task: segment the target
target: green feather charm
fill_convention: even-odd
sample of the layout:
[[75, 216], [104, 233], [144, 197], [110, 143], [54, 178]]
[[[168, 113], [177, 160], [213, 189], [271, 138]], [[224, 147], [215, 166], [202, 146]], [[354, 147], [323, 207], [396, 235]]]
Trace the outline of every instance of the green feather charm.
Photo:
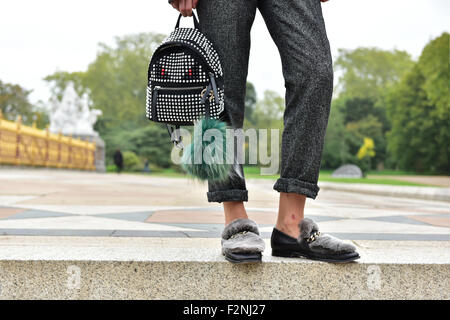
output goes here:
[[227, 124], [219, 120], [208, 118], [203, 118], [195, 124], [194, 131], [194, 140], [184, 150], [182, 158], [182, 168], [191, 176], [199, 180], [222, 181], [226, 180], [232, 167], [232, 163], [227, 163], [226, 148], [226, 134]]

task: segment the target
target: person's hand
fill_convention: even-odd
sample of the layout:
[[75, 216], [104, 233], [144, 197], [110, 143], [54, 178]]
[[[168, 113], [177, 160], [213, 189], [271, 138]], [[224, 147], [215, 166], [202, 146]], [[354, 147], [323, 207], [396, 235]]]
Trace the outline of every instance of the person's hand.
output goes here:
[[179, 11], [184, 17], [188, 16], [192, 16], [192, 9], [195, 9], [199, 0], [173, 0], [171, 3], [172, 7]]

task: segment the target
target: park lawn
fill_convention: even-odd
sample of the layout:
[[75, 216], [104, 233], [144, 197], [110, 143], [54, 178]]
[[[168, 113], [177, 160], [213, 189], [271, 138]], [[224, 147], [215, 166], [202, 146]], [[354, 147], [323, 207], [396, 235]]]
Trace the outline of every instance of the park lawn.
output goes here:
[[176, 171], [176, 170], [169, 168], [171, 169], [165, 169], [159, 170], [155, 172], [147, 173], [143, 173], [145, 174], [155, 176], [167, 177], [180, 178], [188, 178], [188, 175], [185, 173]]
[[[320, 170], [319, 181], [329, 182], [346, 183], [354, 183], [377, 184], [391, 185], [408, 186], [430, 186], [428, 185], [393, 179], [383, 178], [383, 176], [388, 175], [414, 175], [409, 172], [400, 171], [400, 173], [395, 173], [397, 172], [392, 170], [380, 171], [374, 171], [368, 173], [369, 177], [364, 178], [360, 179], [352, 178], [337, 178], [331, 177], [332, 170]], [[278, 175], [260, 175], [259, 167], [244, 167], [244, 173], [247, 178], [257, 178], [270, 179], [274, 180], [278, 178]]]
[[378, 175], [370, 173], [369, 172], [369, 176], [361, 179], [353, 178], [337, 178], [331, 177], [331, 173], [324, 173], [320, 172], [319, 181], [330, 182], [353, 183], [376, 184], [388, 185], [409, 186], [413, 186], [430, 187], [430, 185], [423, 184], [406, 181], [387, 178], [383, 178], [383, 174]]
[[[388, 170], [384, 171], [374, 171], [368, 173], [368, 177], [360, 179], [348, 178], [335, 178], [331, 177], [332, 170], [320, 170], [319, 181], [342, 183], [353, 183], [376, 184], [387, 185], [410, 186], [420, 186], [427, 187], [428, 185], [389, 178], [382, 177], [388, 175], [390, 176], [395, 175], [415, 175], [409, 172]], [[252, 167], [244, 167], [244, 172], [247, 179], [267, 179], [274, 180], [278, 179], [279, 175], [260, 175], [259, 167], [250, 166]], [[187, 178], [187, 175], [181, 172], [178, 172], [173, 169], [163, 169], [149, 173], [143, 173], [135, 172], [135, 174], [144, 174], [154, 176], [180, 178]]]

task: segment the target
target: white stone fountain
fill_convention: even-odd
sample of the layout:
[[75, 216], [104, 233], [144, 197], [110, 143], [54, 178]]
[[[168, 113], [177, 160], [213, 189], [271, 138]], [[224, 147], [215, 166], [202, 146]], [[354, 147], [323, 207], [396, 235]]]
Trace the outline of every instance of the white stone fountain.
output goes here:
[[76, 91], [73, 83], [71, 81], [65, 89], [61, 101], [54, 97], [50, 101], [50, 122], [49, 131], [55, 133], [61, 133], [64, 135], [70, 135], [85, 140], [91, 141], [96, 143], [96, 167], [98, 171], [105, 171], [105, 144], [97, 132], [93, 128], [98, 118], [103, 112], [97, 109], [90, 109], [89, 104], [89, 96], [85, 93], [80, 97]]

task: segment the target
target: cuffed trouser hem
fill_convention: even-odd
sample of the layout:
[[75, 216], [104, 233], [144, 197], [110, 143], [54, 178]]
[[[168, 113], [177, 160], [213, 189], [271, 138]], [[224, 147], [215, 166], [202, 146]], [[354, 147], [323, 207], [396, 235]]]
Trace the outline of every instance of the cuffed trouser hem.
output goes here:
[[209, 192], [207, 192], [207, 193], [208, 202], [220, 202], [218, 203], [229, 201], [248, 201], [248, 191], [246, 190], [233, 189], [231, 190]]
[[307, 196], [309, 198], [315, 199], [317, 195], [320, 188], [315, 184], [303, 181], [297, 179], [287, 178], [279, 178], [275, 184], [273, 189], [279, 192], [290, 193], [295, 193]]

